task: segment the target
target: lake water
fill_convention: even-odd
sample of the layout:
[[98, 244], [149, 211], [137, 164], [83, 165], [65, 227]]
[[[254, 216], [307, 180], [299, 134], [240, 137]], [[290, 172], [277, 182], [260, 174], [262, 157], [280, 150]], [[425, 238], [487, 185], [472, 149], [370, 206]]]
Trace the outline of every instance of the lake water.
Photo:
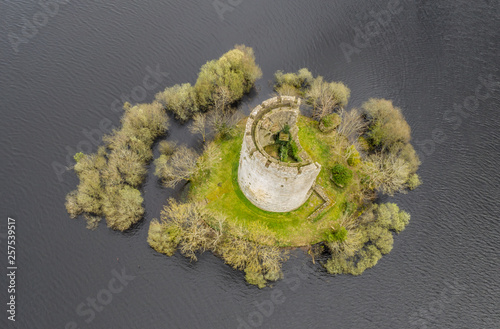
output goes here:
[[[3, 2], [0, 10], [1, 174], [0, 260], [3, 268], [0, 283], [2, 306], [7, 302], [7, 255], [6, 231], [8, 215], [16, 219], [17, 262], [16, 323], [7, 320], [5, 309], [0, 314], [0, 328], [254, 328], [500, 328], [500, 173], [500, 113], [500, 2], [493, 0], [390, 1], [326, 0], [225, 1], [218, 10], [211, 1], [70, 1], [47, 7], [51, 15], [41, 14], [42, 7], [34, 1]], [[262, 291], [245, 283], [242, 272], [235, 271], [208, 252], [194, 264], [178, 254], [169, 258], [152, 251], [146, 241], [149, 222], [158, 217], [167, 197], [179, 197], [180, 190], [163, 190], [151, 172], [143, 188], [146, 212], [144, 220], [127, 234], [111, 231], [102, 223], [96, 231], [87, 231], [83, 219], [71, 220], [64, 209], [64, 196], [77, 186], [76, 174], [61, 169], [78, 148], [95, 150], [96, 128], [119, 124], [120, 113], [116, 108], [120, 95], [129, 95], [132, 102], [151, 101], [157, 91], [175, 83], [194, 82], [201, 65], [241, 43], [253, 47], [264, 76], [242, 106], [246, 112], [272, 94], [271, 81], [276, 70], [294, 71], [304, 66], [328, 79], [344, 81], [352, 90], [350, 108], [372, 97], [389, 98], [400, 107], [412, 128], [413, 142], [424, 160], [419, 172], [424, 184], [414, 192], [389, 199], [413, 215], [409, 227], [395, 239], [394, 250], [361, 276], [330, 276], [301, 251], [294, 252], [284, 267], [285, 279]], [[196, 145], [197, 141], [185, 127], [174, 123], [167, 138]], [[154, 70], [155, 86], [143, 87], [143, 79]], [[97, 298], [97, 311], [80, 305]], [[124, 270], [127, 275], [120, 284], [114, 278]]]

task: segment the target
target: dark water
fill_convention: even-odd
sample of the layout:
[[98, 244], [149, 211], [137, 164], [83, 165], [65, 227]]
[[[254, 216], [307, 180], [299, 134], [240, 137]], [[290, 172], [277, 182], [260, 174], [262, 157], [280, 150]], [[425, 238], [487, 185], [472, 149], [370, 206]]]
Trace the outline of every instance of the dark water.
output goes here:
[[[98, 1], [61, 3], [57, 12], [44, 23], [40, 5], [25, 0], [0, 4], [1, 172], [1, 304], [6, 307], [6, 227], [8, 215], [17, 220], [17, 322], [7, 321], [5, 309], [0, 312], [0, 328], [62, 328], [73, 320], [81, 328], [230, 328], [259, 326], [269, 328], [500, 328], [500, 208], [499, 204], [500, 98], [500, 3], [495, 0], [400, 1], [371, 1], [349, 0], [323, 1], [232, 1], [235, 7], [219, 16], [211, 1]], [[196, 264], [177, 255], [168, 259], [150, 249], [145, 241], [150, 220], [157, 217], [166, 198], [179, 195], [179, 191], [161, 189], [151, 174], [144, 187], [146, 218], [129, 233], [116, 233], [102, 225], [95, 231], [86, 230], [84, 220], [70, 220], [64, 208], [64, 196], [78, 184], [74, 172], [57, 173], [78, 146], [86, 150], [92, 140], [83, 133], [110, 121], [118, 125], [120, 113], [113, 110], [116, 97], [133, 92], [132, 101], [151, 101], [155, 92], [173, 83], [194, 82], [200, 66], [209, 59], [216, 58], [239, 42], [252, 47], [265, 76], [257, 82], [257, 91], [241, 105], [247, 110], [268, 97], [272, 91], [269, 84], [275, 70], [295, 70], [305, 67], [332, 80], [343, 80], [352, 90], [351, 106], [358, 106], [370, 97], [390, 98], [402, 109], [413, 130], [413, 139], [424, 160], [419, 172], [425, 184], [416, 191], [390, 199], [412, 214], [410, 226], [395, 239], [393, 251], [360, 277], [329, 275], [298, 250], [284, 266], [285, 279], [262, 291], [245, 283], [241, 272], [234, 271], [210, 253], [204, 254]], [[396, 7], [367, 45], [356, 36], [356, 29], [377, 28], [369, 11], [377, 12]], [[21, 35], [26, 20], [33, 22], [33, 14], [39, 25], [37, 34], [24, 40], [15, 53], [8, 36]], [[98, 296], [104, 305], [89, 323], [76, 310], [80, 304]], [[110, 294], [108, 285], [122, 269], [134, 278], [119, 292]], [[196, 143], [185, 127], [174, 124], [168, 139]], [[141, 89], [144, 77], [155, 67], [166, 74], [156, 74], [159, 84], [150, 90]], [[355, 45], [349, 59], [345, 56], [346, 44]], [[34, 33], [25, 27], [26, 37]]]

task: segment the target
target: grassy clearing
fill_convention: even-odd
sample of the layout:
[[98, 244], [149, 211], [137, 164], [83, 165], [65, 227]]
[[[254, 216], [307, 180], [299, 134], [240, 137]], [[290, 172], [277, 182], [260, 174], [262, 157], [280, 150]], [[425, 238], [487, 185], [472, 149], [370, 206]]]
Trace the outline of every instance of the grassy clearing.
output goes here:
[[282, 247], [294, 247], [311, 245], [323, 241], [326, 233], [346, 208], [346, 194], [352, 189], [350, 188], [344, 190], [331, 183], [329, 176], [329, 169], [338, 160], [335, 154], [333, 133], [325, 134], [319, 132], [316, 121], [300, 116], [298, 124], [301, 144], [314, 160], [320, 163], [323, 167], [318, 178], [317, 183], [321, 185], [334, 202], [334, 206], [328, 209], [312, 221], [306, 218], [323, 204], [323, 200], [315, 193], [300, 207], [295, 211], [284, 213], [268, 212], [260, 209], [251, 203], [244, 195], [238, 186], [237, 175], [242, 139], [242, 129], [234, 139], [217, 141], [221, 153], [222, 165], [212, 167], [210, 175], [199, 179], [191, 184], [190, 198], [196, 201], [206, 201], [209, 209], [215, 211], [222, 211], [234, 225], [240, 225], [253, 233], [250, 239], [259, 243], [276, 245]]

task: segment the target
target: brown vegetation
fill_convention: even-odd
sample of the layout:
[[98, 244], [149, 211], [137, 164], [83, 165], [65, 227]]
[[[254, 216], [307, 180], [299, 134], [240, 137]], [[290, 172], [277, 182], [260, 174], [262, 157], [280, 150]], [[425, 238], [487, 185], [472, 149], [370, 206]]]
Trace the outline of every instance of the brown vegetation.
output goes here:
[[374, 266], [383, 255], [388, 253], [392, 250], [393, 244], [393, 232], [399, 233], [403, 230], [410, 220], [410, 215], [404, 211], [400, 211], [397, 205], [392, 203], [385, 203], [387, 204], [374, 205], [366, 210], [361, 217], [344, 215], [339, 220], [339, 224], [348, 228], [348, 232], [347, 239], [343, 241], [334, 241], [327, 244], [332, 256], [324, 265], [328, 272], [332, 274], [338, 274], [345, 273], [355, 275], [360, 275], [365, 270]]
[[259, 67], [255, 62], [255, 57], [252, 48], [241, 45], [236, 45], [235, 48], [226, 53], [216, 60], [209, 61], [201, 67], [197, 80], [194, 86], [188, 83], [167, 88], [163, 91], [158, 93], [155, 97], [157, 101], [164, 105], [167, 110], [172, 112], [179, 121], [184, 122], [191, 118], [200, 111], [204, 112], [217, 108], [225, 108], [230, 104], [234, 103], [240, 100], [244, 94], [249, 92], [254, 85], [256, 80], [261, 77], [262, 73]]
[[275, 281], [282, 276], [281, 265], [287, 258], [287, 253], [276, 247], [264, 246], [243, 239], [250, 232], [244, 232], [241, 227], [233, 227], [221, 213], [208, 212], [201, 203], [179, 203], [171, 198], [161, 214], [161, 221], [153, 220], [149, 228], [148, 243], [157, 251], [170, 256], [174, 254], [177, 249], [185, 256], [193, 260], [197, 260], [197, 254], [209, 250], [221, 256], [225, 262], [234, 268], [245, 272], [245, 277], [248, 283], [264, 287], [268, 281]]
[[75, 157], [76, 162], [74, 169], [80, 180], [77, 190], [70, 192], [66, 198], [66, 209], [72, 218], [84, 213], [89, 227], [94, 228], [100, 217], [105, 217], [108, 227], [119, 230], [125, 230], [141, 219], [144, 212], [142, 205], [143, 199], [138, 189], [142, 183], [146, 174], [146, 164], [152, 157], [151, 147], [155, 139], [166, 132], [168, 125], [168, 117], [158, 102], [150, 104], [124, 105], [125, 112], [121, 120], [122, 126], [120, 130], [116, 130], [110, 135], [103, 138], [107, 146], [99, 148], [97, 153], [88, 155], [80, 154]]

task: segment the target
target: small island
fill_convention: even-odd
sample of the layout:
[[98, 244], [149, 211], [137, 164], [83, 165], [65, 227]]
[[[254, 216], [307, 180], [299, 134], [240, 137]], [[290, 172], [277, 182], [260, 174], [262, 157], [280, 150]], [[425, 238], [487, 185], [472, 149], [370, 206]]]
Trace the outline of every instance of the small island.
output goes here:
[[190, 121], [189, 131], [200, 136], [202, 152], [167, 140], [158, 142], [159, 157], [154, 160], [155, 173], [167, 189], [183, 185], [182, 201], [170, 199], [162, 212], [160, 220], [153, 220], [149, 225], [148, 242], [153, 249], [170, 256], [178, 250], [193, 261], [204, 251], [211, 251], [235, 269], [244, 271], [247, 282], [262, 287], [283, 277], [281, 267], [291, 248], [303, 248], [331, 274], [360, 274], [393, 249], [393, 233], [402, 232], [411, 216], [393, 203], [378, 204], [377, 197], [415, 189], [421, 182], [416, 172], [420, 162], [410, 142], [410, 128], [399, 109], [388, 100], [371, 98], [358, 109], [346, 110], [351, 91], [342, 83], [325, 81], [321, 76], [315, 77], [305, 68], [293, 73], [276, 72], [275, 77], [275, 95], [256, 106], [246, 118], [236, 109], [241, 98], [253, 88], [255, 81], [262, 75], [250, 47], [238, 46], [220, 58], [204, 65], [194, 86], [187, 84], [173, 86], [157, 94], [153, 104], [124, 105], [125, 112], [121, 129], [104, 138], [106, 144], [93, 155], [75, 154], [75, 169], [80, 179], [78, 189], [67, 196], [66, 207], [73, 218], [84, 213], [91, 228], [104, 216], [111, 229], [126, 230], [141, 219], [143, 212], [140, 188], [145, 176], [155, 142], [168, 128], [168, 111], [180, 122]]

